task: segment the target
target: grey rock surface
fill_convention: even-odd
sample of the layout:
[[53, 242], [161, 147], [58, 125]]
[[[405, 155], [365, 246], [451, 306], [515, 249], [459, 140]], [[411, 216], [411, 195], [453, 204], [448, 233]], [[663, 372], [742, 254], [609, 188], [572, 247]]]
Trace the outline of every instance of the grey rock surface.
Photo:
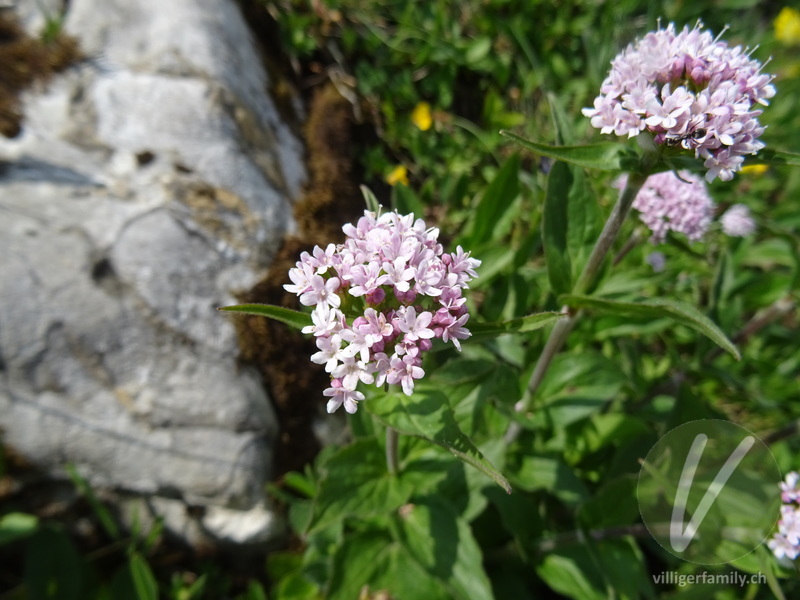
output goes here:
[[[64, 25], [78, 39], [88, 59], [25, 98], [23, 134], [12, 140], [0, 139], [0, 429], [4, 443], [52, 476], [61, 476], [66, 462], [74, 463], [93, 485], [163, 499], [175, 531], [192, 529], [179, 518], [175, 503], [208, 506], [202, 532], [211, 537], [243, 543], [266, 541], [280, 529], [263, 504], [263, 484], [269, 479], [277, 422], [257, 373], [236, 365], [238, 350], [231, 319], [215, 311], [262, 277], [284, 233], [292, 229], [291, 204], [305, 180], [301, 144], [282, 120], [268, 94], [269, 82], [246, 24], [233, 0], [110, 1], [72, 0]], [[18, 9], [30, 28], [39, 27], [35, 0], [19, 2]]]

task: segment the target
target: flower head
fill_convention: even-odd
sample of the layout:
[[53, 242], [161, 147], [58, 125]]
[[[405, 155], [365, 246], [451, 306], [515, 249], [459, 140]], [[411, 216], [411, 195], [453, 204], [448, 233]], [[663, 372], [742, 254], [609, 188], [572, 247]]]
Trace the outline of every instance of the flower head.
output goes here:
[[430, 104], [426, 102], [419, 102], [412, 112], [411, 119], [415, 126], [419, 128], [422, 131], [427, 131], [431, 127], [433, 122], [431, 108]]
[[800, 44], [800, 11], [790, 7], [784, 7], [777, 16], [774, 23], [775, 31], [775, 38], [780, 41], [788, 45], [796, 44]]
[[469, 317], [462, 294], [481, 262], [459, 247], [455, 253], [447, 254], [438, 242], [438, 229], [426, 227], [422, 220], [392, 212], [380, 215], [367, 211], [356, 225], [348, 224], [342, 228], [347, 237], [343, 244], [303, 253], [289, 275], [292, 282], [283, 288], [298, 295], [302, 304], [313, 307], [312, 324], [302, 330], [314, 335], [318, 350], [311, 358], [312, 362], [322, 365], [331, 376], [331, 386], [323, 394], [330, 398], [327, 408], [330, 413], [342, 406], [352, 414], [365, 396], [355, 388], [360, 384], [397, 385], [410, 396], [416, 381], [423, 377], [422, 354], [430, 349], [434, 338], [453, 343], [460, 351], [460, 341], [472, 335], [465, 326]]
[[780, 486], [782, 491], [781, 498], [783, 503], [778, 524], [778, 530], [768, 542], [768, 546], [778, 559], [787, 558], [794, 561], [800, 554], [800, 490], [798, 486], [800, 475], [796, 472], [790, 472]]
[[756, 225], [747, 206], [742, 204], [736, 204], [729, 208], [720, 219], [723, 232], [727, 235], [737, 237], [745, 237], [751, 235], [755, 230]]
[[671, 23], [667, 28], [651, 32], [618, 55], [612, 62], [612, 68], [591, 108], [584, 108], [583, 113], [600, 132], [633, 137], [645, 131], [651, 134], [657, 144], [689, 150], [705, 161], [706, 179], [710, 182], [717, 178], [727, 181], [741, 168], [744, 155], [757, 153], [764, 145], [759, 138], [764, 129], [756, 119], [761, 113], [754, 105], [766, 105], [776, 91], [771, 84], [772, 76], [761, 73], [762, 65], [740, 46], [732, 48], [702, 29], [702, 25], [676, 33]]
[[640, 212], [640, 218], [652, 232], [651, 240], [654, 244], [663, 242], [669, 231], [685, 234], [692, 242], [701, 239], [707, 231], [711, 223], [715, 204], [709, 195], [704, 180], [690, 173], [681, 171], [678, 175], [672, 172], [665, 172], [649, 176], [631, 206]]
[[386, 177], [386, 181], [389, 185], [394, 186], [400, 184], [408, 186], [409, 185], [408, 172], [406, 167], [402, 165], [397, 165]]

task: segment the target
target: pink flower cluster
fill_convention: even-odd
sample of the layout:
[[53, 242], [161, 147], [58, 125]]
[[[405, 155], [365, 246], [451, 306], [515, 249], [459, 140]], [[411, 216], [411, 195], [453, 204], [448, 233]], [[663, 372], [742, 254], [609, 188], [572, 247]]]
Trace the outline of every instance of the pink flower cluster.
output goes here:
[[745, 237], [750, 235], [755, 231], [756, 225], [747, 206], [743, 204], [735, 204], [724, 213], [720, 220], [723, 232], [727, 235], [735, 237]]
[[750, 57], [750, 52], [740, 46], [732, 48], [703, 29], [700, 23], [695, 28], [676, 33], [673, 24], [648, 34], [618, 55], [612, 62], [612, 68], [591, 108], [584, 108], [583, 113], [600, 132], [632, 137], [645, 130], [653, 134], [656, 143], [693, 150], [696, 156], [704, 159], [707, 180], [711, 182], [717, 177], [725, 181], [732, 179], [734, 172], [740, 170], [745, 155], [757, 153], [765, 145], [758, 139], [764, 130], [757, 120], [762, 111], [752, 108], [757, 104], [766, 105], [776, 91], [771, 84], [772, 76], [761, 73], [762, 65]]
[[796, 559], [800, 553], [800, 474], [791, 471], [780, 486], [782, 492], [781, 497], [783, 504], [781, 508], [781, 514], [778, 526], [778, 531], [768, 543], [768, 547], [772, 550], [776, 557], [780, 559], [785, 557], [792, 560]]
[[343, 405], [347, 412], [354, 413], [364, 395], [356, 389], [359, 383], [400, 385], [405, 394], [411, 395], [415, 381], [423, 377], [422, 354], [431, 348], [433, 338], [450, 341], [460, 350], [460, 341], [471, 335], [465, 325], [469, 317], [462, 292], [476, 275], [474, 269], [481, 264], [459, 246], [455, 253], [446, 254], [437, 240], [439, 231], [435, 228], [427, 228], [422, 220], [392, 212], [379, 215], [367, 210], [355, 226], [348, 224], [342, 228], [348, 239], [342, 244], [314, 248], [312, 254], [305, 252], [289, 273], [292, 284], [283, 286], [287, 291], [299, 295], [301, 304], [314, 307], [311, 315], [313, 324], [304, 328], [303, 333], [314, 333], [318, 350], [311, 358], [312, 362], [323, 365], [332, 378], [330, 387], [322, 393], [330, 398], [326, 408], [330, 414]]
[[[706, 233], [712, 221], [715, 204], [709, 194], [705, 183], [701, 178], [683, 170], [677, 176], [674, 172], [668, 171], [649, 176], [634, 200], [632, 207], [640, 212], [640, 219], [652, 231], [651, 242], [662, 243], [669, 231], [685, 234], [692, 241], [700, 240]], [[618, 185], [624, 187], [624, 176]]]

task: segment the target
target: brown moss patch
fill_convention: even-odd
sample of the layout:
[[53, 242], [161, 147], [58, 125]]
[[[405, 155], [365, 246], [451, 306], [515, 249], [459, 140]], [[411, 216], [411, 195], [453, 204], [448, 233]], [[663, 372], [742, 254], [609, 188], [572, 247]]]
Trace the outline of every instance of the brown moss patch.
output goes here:
[[[353, 146], [354, 129], [351, 105], [330, 85], [318, 89], [313, 97], [304, 134], [308, 156], [309, 183], [303, 196], [294, 207], [294, 215], [298, 225], [298, 234], [285, 240], [265, 278], [239, 300], [243, 302], [267, 303], [296, 309], [300, 308], [296, 296], [285, 292], [282, 285], [289, 283], [288, 270], [294, 266], [302, 251], [310, 251], [315, 246], [343, 241], [342, 224], [355, 221], [363, 212], [364, 204], [355, 178], [353, 157], [350, 150]], [[324, 402], [322, 392], [329, 384], [329, 377], [321, 366], [311, 363], [308, 357], [316, 351], [314, 341], [278, 322], [254, 316], [239, 315], [236, 320], [243, 359], [256, 364], [262, 371], [281, 425], [281, 433], [276, 450], [276, 475], [300, 469], [314, 458], [319, 449], [311, 427], [313, 419]]]
[[0, 11], [0, 134], [11, 138], [19, 134], [23, 118], [20, 102], [20, 94], [35, 84], [45, 83], [55, 74], [82, 59], [77, 40], [58, 31], [51, 41], [45, 41], [28, 36], [14, 17], [9, 13]]
[[259, 220], [250, 210], [245, 202], [240, 197], [229, 190], [215, 187], [205, 183], [192, 182], [187, 185], [177, 184], [173, 191], [175, 198], [190, 209], [194, 221], [213, 234], [216, 239], [221, 239], [234, 248], [240, 248], [242, 236], [236, 231], [244, 231], [247, 237], [254, 235], [259, 225]]

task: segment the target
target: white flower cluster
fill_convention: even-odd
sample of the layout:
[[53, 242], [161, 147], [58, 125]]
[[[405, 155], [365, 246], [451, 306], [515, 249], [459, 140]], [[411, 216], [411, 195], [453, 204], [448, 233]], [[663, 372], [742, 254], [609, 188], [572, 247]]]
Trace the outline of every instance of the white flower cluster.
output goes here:
[[710, 183], [717, 177], [725, 181], [732, 179], [734, 172], [741, 170], [744, 155], [757, 153], [765, 145], [758, 139], [764, 130], [757, 120], [762, 111], [752, 108], [757, 104], [765, 106], [776, 91], [771, 84], [772, 76], [761, 73], [762, 65], [750, 57], [750, 52], [738, 46], [732, 48], [702, 29], [702, 25], [676, 33], [671, 23], [667, 28], [651, 32], [618, 55], [612, 62], [612, 68], [591, 108], [584, 108], [583, 113], [600, 132], [633, 137], [644, 131], [652, 132], [656, 143], [693, 150], [696, 156], [705, 159], [706, 178]]
[[426, 228], [424, 221], [392, 212], [380, 215], [367, 211], [355, 226], [348, 224], [342, 228], [348, 239], [342, 244], [314, 248], [312, 254], [304, 252], [289, 273], [292, 283], [284, 286], [286, 290], [299, 296], [301, 304], [314, 307], [311, 317], [314, 324], [304, 328], [302, 332], [315, 334], [318, 352], [311, 356], [312, 362], [324, 365], [331, 378], [331, 386], [322, 393], [330, 398], [326, 409], [332, 413], [341, 406], [353, 414], [364, 395], [356, 389], [360, 382], [378, 386], [399, 384], [406, 395], [412, 394], [415, 381], [423, 377], [422, 354], [431, 348], [433, 338], [450, 341], [460, 350], [460, 340], [471, 336], [465, 325], [469, 317], [462, 292], [476, 275], [474, 269], [481, 264], [458, 246], [456, 253], [446, 254], [437, 240], [439, 231], [435, 228]]
[[781, 514], [778, 526], [778, 531], [768, 543], [768, 547], [772, 550], [775, 556], [780, 559], [785, 557], [792, 560], [796, 559], [800, 553], [800, 474], [796, 472], [789, 472], [781, 486], [781, 497], [783, 504], [781, 508]]

